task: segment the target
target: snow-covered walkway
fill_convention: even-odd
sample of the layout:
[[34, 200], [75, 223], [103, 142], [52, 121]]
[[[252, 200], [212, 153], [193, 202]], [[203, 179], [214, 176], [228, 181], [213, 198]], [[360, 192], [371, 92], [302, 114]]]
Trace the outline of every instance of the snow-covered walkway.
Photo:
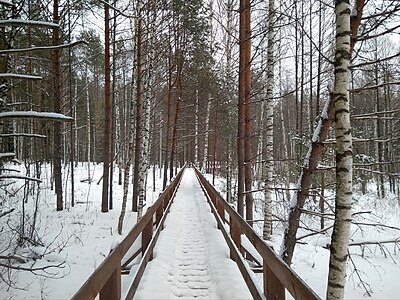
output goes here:
[[205, 197], [200, 187], [193, 169], [188, 168], [183, 175], [181, 183], [165, 223], [165, 227], [161, 233], [154, 251], [154, 259], [149, 263], [140, 283], [134, 299], [253, 299], [234, 261], [229, 258], [229, 251], [222, 234], [217, 228], [216, 222]]

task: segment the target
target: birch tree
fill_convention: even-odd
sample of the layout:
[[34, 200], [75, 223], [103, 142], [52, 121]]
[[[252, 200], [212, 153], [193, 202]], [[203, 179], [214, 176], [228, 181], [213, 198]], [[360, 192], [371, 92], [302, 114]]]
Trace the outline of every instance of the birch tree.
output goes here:
[[[334, 85], [332, 97], [334, 102], [335, 114], [336, 156], [336, 185], [335, 208], [335, 219], [330, 250], [331, 252], [330, 256], [328, 280], [327, 299], [344, 299], [344, 288], [346, 280], [346, 275], [348, 252], [352, 215], [351, 205], [352, 203], [352, 141], [350, 117], [349, 92], [349, 69], [351, 54], [351, 36], [350, 15], [351, 9], [349, 0], [336, 0], [335, 4], [336, 26], [336, 40], [334, 80]], [[356, 10], [362, 8], [356, 6]]]
[[265, 131], [266, 138], [265, 150], [266, 155], [264, 163], [265, 171], [263, 172], [264, 176], [264, 218], [263, 239], [270, 239], [272, 232], [272, 198], [274, 189], [273, 178], [273, 170], [274, 166], [273, 153], [273, 132], [274, 134], [273, 126], [274, 110], [273, 93], [274, 71], [274, 32], [273, 28], [275, 20], [275, 15], [274, 0], [269, 0], [268, 9], [268, 34], [267, 57], [267, 71], [266, 94], [266, 133]]
[[209, 140], [210, 120], [210, 114], [211, 104], [212, 98], [210, 93], [208, 99], [207, 103], [207, 107], [205, 123], [204, 146], [204, 153], [202, 163], [202, 168], [203, 172], [208, 172], [209, 148]]
[[139, 174], [138, 191], [138, 221], [142, 217], [144, 204], [146, 199], [146, 193], [147, 173], [150, 163], [149, 158], [150, 160], [150, 115], [151, 101], [153, 97], [153, 86], [154, 82], [153, 69], [153, 63], [155, 59], [154, 55], [156, 33], [156, 18], [157, 14], [155, 1], [151, 1], [151, 8], [147, 10], [152, 14], [147, 18], [148, 24], [147, 28], [150, 33], [147, 38], [148, 41], [147, 46], [147, 74], [145, 80], [145, 96], [143, 100], [143, 110], [141, 130], [142, 130], [141, 143], [141, 158]]

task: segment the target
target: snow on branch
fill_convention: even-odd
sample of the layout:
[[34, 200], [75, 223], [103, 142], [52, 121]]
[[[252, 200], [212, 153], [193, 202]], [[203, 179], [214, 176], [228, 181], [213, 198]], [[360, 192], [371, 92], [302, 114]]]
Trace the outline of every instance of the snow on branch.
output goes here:
[[0, 174], [0, 181], [4, 180], [5, 179], [21, 179], [29, 181], [33, 181], [41, 183], [43, 181], [37, 178], [31, 177], [20, 175], [2, 174]]
[[0, 20], [0, 27], [13, 26], [27, 26], [55, 28], [59, 28], [59, 25], [55, 23], [51, 22], [39, 21], [28, 20], [18, 19], [10, 19], [8, 20]]
[[15, 156], [15, 153], [11, 152], [7, 152], [3, 153], [0, 153], [0, 159], [4, 158], [13, 157]]
[[81, 40], [70, 43], [56, 46], [42, 46], [26, 48], [16, 49], [0, 50], [0, 54], [19, 53], [32, 52], [37, 51], [50, 50], [68, 48], [73, 47], [79, 44], [83, 44], [87, 45], [89, 44], [85, 41]]
[[0, 0], [0, 4], [4, 5], [13, 6], [12, 2], [10, 1], [4, 0]]
[[13, 111], [9, 112], [4, 112], [0, 113], [0, 119], [8, 119], [13, 118], [11, 119], [22, 118], [28, 118], [43, 119], [57, 121], [71, 121], [74, 119], [71, 117], [69, 117], [59, 113], [46, 112], [28, 111]]
[[0, 73], [0, 79], [22, 79], [37, 80], [41, 80], [42, 78], [41, 76], [29, 75], [25, 74], [9, 73]]
[[23, 133], [12, 133], [10, 134], [0, 134], [0, 138], [15, 137], [20, 137], [37, 138], [48, 138], [46, 137], [48, 136], [39, 134]]

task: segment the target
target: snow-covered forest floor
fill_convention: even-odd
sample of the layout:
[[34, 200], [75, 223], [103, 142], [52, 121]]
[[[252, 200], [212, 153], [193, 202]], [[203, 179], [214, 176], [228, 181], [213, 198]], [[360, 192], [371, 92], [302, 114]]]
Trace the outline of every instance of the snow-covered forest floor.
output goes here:
[[[35, 273], [19, 270], [1, 271], [0, 292], [0, 299], [69, 299], [109, 252], [111, 245], [122, 238], [117, 233], [117, 225], [122, 199], [122, 186], [118, 186], [118, 171], [114, 175], [114, 209], [108, 213], [101, 213], [101, 184], [97, 184], [102, 174], [102, 165], [91, 165], [91, 184], [86, 180], [88, 176], [87, 166], [80, 163], [76, 169], [75, 192], [76, 205], [72, 208], [68, 202], [64, 211], [55, 212], [55, 194], [50, 189], [50, 166], [42, 167], [42, 182], [38, 199], [36, 188], [24, 206], [26, 216], [24, 236], [32, 237], [32, 241], [26, 240], [22, 247], [15, 248], [21, 227], [21, 220], [24, 193], [23, 182], [19, 180], [7, 187], [7, 194], [2, 186], [0, 193], [0, 208], [2, 213], [15, 208], [13, 212], [0, 218], [0, 255], [4, 256], [15, 253], [20, 262], [12, 261], [14, 266], [21, 268], [36, 268]], [[346, 299], [400, 299], [400, 286], [397, 281], [400, 276], [400, 247], [394, 243], [382, 243], [362, 246], [351, 246], [351, 259], [348, 269], [348, 282], [346, 288]], [[375, 196], [372, 183], [367, 195], [355, 194], [354, 201], [355, 222], [360, 223], [354, 225], [351, 243], [364, 242], [388, 242], [400, 238], [400, 230], [391, 227], [400, 227], [399, 199], [390, 194], [384, 199], [380, 200]], [[299, 274], [321, 297], [325, 299], [329, 255], [329, 251], [326, 247], [330, 240], [329, 232], [308, 237], [301, 240], [305, 244], [298, 244], [294, 256], [293, 267]], [[152, 177], [153, 172], [149, 172], [147, 197], [149, 204], [156, 200], [160, 190], [161, 182], [158, 169], [156, 175], [156, 192], [153, 192]], [[282, 223], [276, 222], [274, 237], [270, 243], [277, 252], [280, 248], [282, 233]], [[302, 227], [318, 230], [320, 217], [307, 215], [303, 217]], [[124, 235], [136, 223], [136, 214], [130, 211], [129, 202], [124, 224]], [[261, 194], [255, 194], [256, 219], [262, 219]], [[30, 230], [34, 218], [36, 202], [38, 206], [35, 231]], [[222, 191], [225, 186], [223, 179], [217, 179], [217, 187]], [[310, 230], [302, 229], [298, 236], [309, 234]], [[70, 183], [64, 180], [64, 188], [69, 191]], [[261, 232], [261, 222], [256, 222], [256, 229]], [[318, 205], [309, 201], [309, 210]], [[283, 213], [286, 208], [281, 205], [276, 205]], [[326, 220], [326, 227], [333, 222]], [[369, 297], [367, 291], [371, 293]]]
[[[350, 247], [350, 260], [348, 266], [345, 299], [400, 299], [400, 200], [396, 195], [388, 194], [385, 199], [379, 199], [376, 194], [376, 183], [371, 182], [368, 186], [368, 192], [365, 196], [355, 190], [353, 197], [353, 223], [350, 244], [370, 242], [378, 244], [355, 245]], [[315, 231], [320, 231], [320, 217], [303, 214], [297, 238], [303, 237], [296, 246], [292, 266], [295, 271], [324, 299], [327, 285], [329, 258], [329, 248], [331, 229], [324, 233], [305, 237]], [[282, 222], [275, 222], [273, 239], [269, 244], [279, 253], [281, 247], [283, 232]], [[254, 194], [255, 212], [254, 220], [263, 220], [262, 192], [258, 192]], [[274, 207], [274, 213], [281, 218], [287, 218], [288, 204], [283, 205], [277, 192]], [[223, 178], [218, 178], [215, 182], [216, 187], [224, 196], [225, 183]], [[306, 204], [305, 209], [318, 212], [318, 204], [309, 199]], [[257, 232], [262, 235], [262, 222], [256, 222], [254, 226]], [[328, 202], [333, 204], [334, 196], [331, 191], [325, 195]], [[333, 225], [333, 221], [325, 218], [325, 228]], [[207, 179], [211, 182], [212, 176], [208, 174]], [[325, 213], [331, 213], [328, 207]], [[398, 243], [393, 243], [396, 239]]]

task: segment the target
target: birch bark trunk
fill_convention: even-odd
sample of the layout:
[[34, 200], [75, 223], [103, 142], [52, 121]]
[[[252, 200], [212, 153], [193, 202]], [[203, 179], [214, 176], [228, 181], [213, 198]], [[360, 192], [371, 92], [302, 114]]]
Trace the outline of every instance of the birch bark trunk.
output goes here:
[[203, 172], [208, 172], [208, 167], [209, 147], [209, 131], [210, 115], [211, 101], [212, 99], [210, 93], [208, 99], [206, 115], [205, 126], [204, 146], [204, 150], [202, 164], [202, 168]]
[[150, 163], [149, 164], [150, 156], [150, 115], [151, 101], [153, 97], [153, 78], [152, 74], [153, 70], [153, 63], [155, 59], [154, 55], [155, 43], [155, 33], [156, 9], [153, 0], [152, 5], [152, 14], [149, 26], [150, 32], [148, 39], [147, 50], [147, 75], [145, 81], [145, 87], [144, 89], [146, 93], [143, 103], [142, 129], [141, 146], [141, 160], [140, 164], [138, 193], [139, 197], [138, 210], [138, 221], [140, 220], [143, 214], [143, 207], [146, 200], [147, 173]]
[[273, 171], [274, 167], [273, 152], [273, 132], [274, 134], [273, 125], [274, 112], [273, 105], [274, 107], [273, 93], [274, 71], [274, 35], [275, 33], [273, 29], [275, 18], [274, 0], [269, 0], [268, 13], [269, 11], [268, 26], [268, 34], [267, 57], [267, 71], [266, 94], [266, 138], [265, 151], [266, 155], [266, 159], [264, 163], [265, 169], [263, 173], [265, 177], [264, 180], [264, 218], [263, 239], [270, 239], [272, 234], [272, 199], [274, 187], [273, 184]]
[[196, 94], [195, 113], [195, 139], [194, 152], [195, 150], [194, 157], [194, 162], [195, 166], [198, 166], [198, 124], [199, 118], [198, 120], [199, 107], [198, 102], [199, 104], [199, 92], [197, 88], [196, 90]]
[[327, 299], [343, 299], [346, 276], [348, 249], [352, 216], [351, 204], [352, 200], [352, 142], [350, 116], [349, 95], [349, 67], [351, 55], [350, 48], [351, 33], [350, 20], [350, 15], [351, 9], [349, 0], [336, 0], [335, 6], [336, 22], [336, 39], [335, 64], [335, 71], [333, 97], [335, 109], [336, 156], [336, 176], [335, 219], [330, 250], [331, 252], [330, 256], [328, 280]]
[[138, 212], [138, 202], [139, 184], [140, 162], [141, 149], [142, 113], [143, 106], [142, 105], [142, 27], [141, 6], [142, 4], [140, 0], [137, 0], [136, 3], [136, 42], [136, 108], [136, 113], [135, 136], [134, 163], [133, 180], [132, 205], [132, 211]]

